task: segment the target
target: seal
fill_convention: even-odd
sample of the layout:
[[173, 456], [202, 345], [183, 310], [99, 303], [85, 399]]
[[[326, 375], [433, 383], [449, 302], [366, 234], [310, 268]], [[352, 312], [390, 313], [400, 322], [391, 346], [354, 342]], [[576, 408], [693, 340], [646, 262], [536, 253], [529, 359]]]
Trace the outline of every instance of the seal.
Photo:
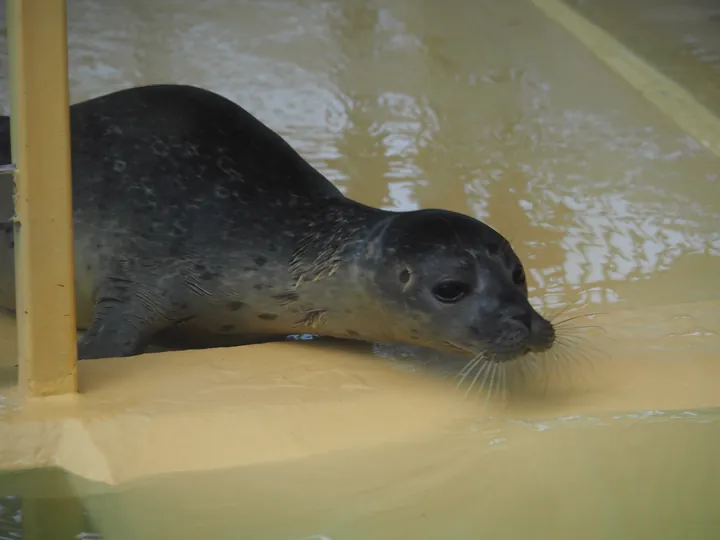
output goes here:
[[[74, 104], [70, 108], [75, 273], [78, 328], [85, 331], [78, 341], [78, 356], [81, 360], [142, 354], [150, 344], [179, 349], [229, 346], [276, 340], [298, 332], [369, 342], [414, 345], [502, 362], [551, 347], [555, 339], [554, 326], [530, 306], [523, 265], [505, 237], [475, 218], [438, 208], [398, 213], [370, 207], [350, 199], [308, 163], [284, 139], [237, 104], [211, 91], [191, 86], [170, 84], [135, 87]], [[0, 225], [0, 304], [9, 310], [15, 309], [12, 223]], [[0, 118], [0, 159], [10, 163], [9, 117]]]

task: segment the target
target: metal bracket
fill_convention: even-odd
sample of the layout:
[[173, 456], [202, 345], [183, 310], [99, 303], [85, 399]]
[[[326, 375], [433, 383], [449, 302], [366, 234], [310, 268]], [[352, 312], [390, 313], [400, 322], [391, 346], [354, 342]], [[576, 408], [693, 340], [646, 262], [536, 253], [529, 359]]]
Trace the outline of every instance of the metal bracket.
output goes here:
[[13, 174], [17, 169], [16, 165], [14, 164], [8, 164], [4, 165], [0, 165], [0, 175], [9, 174]]

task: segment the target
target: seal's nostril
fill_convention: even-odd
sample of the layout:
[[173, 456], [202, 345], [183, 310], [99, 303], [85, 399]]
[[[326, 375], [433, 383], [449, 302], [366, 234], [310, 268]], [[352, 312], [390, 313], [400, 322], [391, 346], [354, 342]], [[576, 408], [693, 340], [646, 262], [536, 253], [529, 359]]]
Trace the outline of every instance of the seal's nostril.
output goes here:
[[524, 326], [530, 331], [532, 328], [532, 313], [526, 312], [522, 312], [518, 313], [510, 314], [509, 318], [520, 323]]

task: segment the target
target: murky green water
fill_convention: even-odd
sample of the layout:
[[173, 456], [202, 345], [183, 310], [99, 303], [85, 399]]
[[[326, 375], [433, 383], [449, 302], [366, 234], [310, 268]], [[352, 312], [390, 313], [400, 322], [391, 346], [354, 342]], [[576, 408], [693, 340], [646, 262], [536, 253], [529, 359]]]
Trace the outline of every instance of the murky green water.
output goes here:
[[92, 540], [102, 536], [93, 530], [93, 526], [80, 498], [68, 482], [68, 475], [57, 469], [22, 471], [10, 473], [0, 473], [0, 540]]

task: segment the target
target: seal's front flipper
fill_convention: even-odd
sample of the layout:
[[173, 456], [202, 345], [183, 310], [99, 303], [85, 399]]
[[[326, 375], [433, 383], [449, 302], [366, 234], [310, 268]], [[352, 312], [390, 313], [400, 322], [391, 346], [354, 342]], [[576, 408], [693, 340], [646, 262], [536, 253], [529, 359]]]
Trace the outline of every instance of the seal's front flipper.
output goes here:
[[126, 283], [122, 285], [116, 284], [105, 287], [103, 293], [96, 302], [93, 322], [78, 341], [78, 360], [132, 356], [143, 353], [153, 336], [171, 323], [164, 308], [163, 299], [143, 291], [135, 290], [135, 287]]

